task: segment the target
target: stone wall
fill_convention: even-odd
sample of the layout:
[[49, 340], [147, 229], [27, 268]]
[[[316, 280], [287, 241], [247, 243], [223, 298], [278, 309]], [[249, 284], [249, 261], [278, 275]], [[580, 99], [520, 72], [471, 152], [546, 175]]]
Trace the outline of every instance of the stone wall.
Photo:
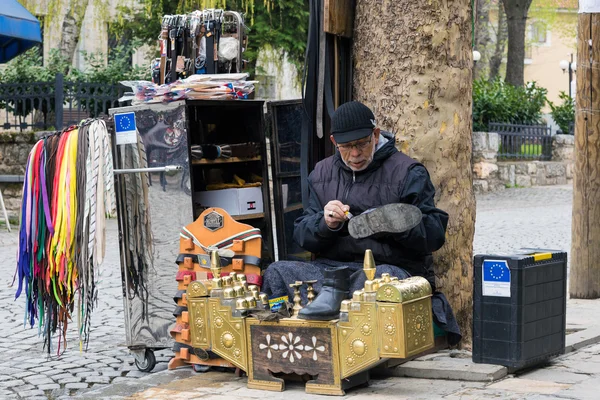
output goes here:
[[506, 187], [523, 187], [565, 184], [571, 182], [573, 175], [574, 151], [574, 135], [554, 135], [552, 143], [552, 161], [498, 161], [497, 156], [500, 141], [500, 137], [497, 133], [489, 132], [473, 132], [473, 158], [474, 188], [477, 193], [490, 192], [504, 189]]
[[[0, 176], [11, 175], [24, 175], [28, 155], [32, 147], [37, 140], [35, 134], [30, 133], [0, 133]], [[0, 190], [2, 193], [9, 217], [13, 222], [18, 221], [18, 218], [21, 200], [22, 183], [4, 183], [0, 181]], [[0, 221], [4, 217], [0, 215]]]

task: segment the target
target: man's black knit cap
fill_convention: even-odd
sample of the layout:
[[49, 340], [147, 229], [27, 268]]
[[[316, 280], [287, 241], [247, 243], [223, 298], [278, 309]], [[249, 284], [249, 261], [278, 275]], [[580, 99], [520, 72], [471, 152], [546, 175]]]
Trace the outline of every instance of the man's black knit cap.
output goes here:
[[331, 133], [334, 137], [336, 143], [345, 143], [360, 139], [369, 136], [373, 131], [376, 126], [374, 114], [367, 106], [357, 101], [352, 101], [341, 105], [338, 109], [336, 109], [331, 120]]

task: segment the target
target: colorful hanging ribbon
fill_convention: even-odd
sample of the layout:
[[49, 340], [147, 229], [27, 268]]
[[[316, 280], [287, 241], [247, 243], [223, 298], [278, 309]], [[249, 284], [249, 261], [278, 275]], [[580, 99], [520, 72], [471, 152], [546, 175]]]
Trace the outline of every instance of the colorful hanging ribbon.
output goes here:
[[89, 341], [90, 319], [96, 297], [97, 269], [104, 256], [105, 217], [115, 208], [111, 146], [110, 139], [105, 123], [101, 120], [87, 120], [77, 127], [56, 133], [37, 142], [28, 156], [22, 199], [17, 268], [15, 275], [18, 279], [16, 298], [25, 293], [26, 307], [24, 323], [33, 327], [37, 318], [39, 332], [44, 334], [46, 350], [51, 351], [51, 338], [58, 330], [59, 336], [57, 353], [61, 352], [61, 336], [66, 349], [66, 331], [77, 300], [80, 344], [80, 348]]

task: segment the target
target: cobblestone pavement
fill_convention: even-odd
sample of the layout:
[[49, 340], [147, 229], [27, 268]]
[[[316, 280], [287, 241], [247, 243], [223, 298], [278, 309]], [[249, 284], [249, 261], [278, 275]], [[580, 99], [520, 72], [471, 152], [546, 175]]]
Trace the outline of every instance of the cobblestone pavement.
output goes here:
[[[79, 352], [76, 334], [76, 319], [70, 326], [68, 336], [68, 349], [62, 356], [56, 357], [56, 342], [49, 356], [43, 349], [43, 338], [38, 336], [37, 329], [23, 328], [24, 299], [14, 300], [15, 286], [11, 287], [16, 262], [17, 232], [7, 233], [4, 226], [0, 226], [0, 318], [3, 322], [0, 328], [0, 399], [64, 398], [80, 393], [82, 389], [99, 389], [107, 384], [121, 386], [129, 382], [152, 382], [158, 371], [165, 370], [171, 354], [170, 349], [156, 352], [158, 363], [153, 373], [149, 374], [138, 371], [126, 347], [116, 220], [108, 222], [107, 243], [107, 255], [103, 266], [99, 288], [99, 303], [92, 317], [91, 341], [87, 352]], [[523, 246], [553, 248], [570, 250], [570, 232], [572, 188], [567, 186], [520, 189], [508, 189], [503, 192], [479, 197], [474, 246], [475, 253], [507, 251]], [[600, 348], [589, 353], [599, 375], [594, 376], [594, 372], [583, 373], [557, 366], [558, 371], [576, 380], [584, 378], [592, 384], [600, 385]], [[459, 390], [480, 390], [482, 385], [456, 385], [443, 383], [443, 387]], [[384, 395], [398, 392], [409, 397], [407, 393], [391, 387], [378, 393]], [[186, 376], [189, 370], [173, 372], [169, 379]], [[219, 398], [227, 398], [226, 386], [214, 393]], [[459, 398], [479, 398], [478, 392], [470, 392]], [[401, 386], [409, 382], [403, 379], [394, 383]], [[429, 386], [424, 382], [418, 386], [426, 391]], [[372, 388], [355, 393], [373, 392]]]

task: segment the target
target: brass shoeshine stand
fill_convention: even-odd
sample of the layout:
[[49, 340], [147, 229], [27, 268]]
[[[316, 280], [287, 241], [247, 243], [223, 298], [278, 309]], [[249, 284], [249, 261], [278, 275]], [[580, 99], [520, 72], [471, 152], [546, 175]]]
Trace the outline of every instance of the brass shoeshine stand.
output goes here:
[[[220, 259], [216, 252], [211, 253], [211, 269], [214, 279], [190, 281], [187, 287], [187, 296], [191, 342], [194, 352], [212, 352], [247, 373], [249, 388], [277, 391], [284, 391], [284, 379], [277, 377], [292, 374], [309, 377], [306, 387], [306, 393], [343, 395], [345, 389], [368, 381], [368, 370], [387, 359], [396, 358], [407, 358], [432, 348], [434, 343], [430, 285], [423, 277], [416, 277], [400, 280], [387, 274], [375, 280], [375, 263], [371, 251], [367, 250], [364, 263], [365, 283], [364, 288], [354, 293], [352, 299], [342, 301], [339, 319], [330, 321], [315, 321], [299, 319], [294, 316], [274, 322], [261, 321], [248, 315], [254, 310], [269, 310], [267, 295], [259, 292], [257, 286], [247, 284], [243, 274], [221, 277]], [[293, 284], [296, 294], [294, 301], [294, 311], [302, 307], [299, 292], [302, 281]], [[185, 359], [186, 354], [179, 354]]]

